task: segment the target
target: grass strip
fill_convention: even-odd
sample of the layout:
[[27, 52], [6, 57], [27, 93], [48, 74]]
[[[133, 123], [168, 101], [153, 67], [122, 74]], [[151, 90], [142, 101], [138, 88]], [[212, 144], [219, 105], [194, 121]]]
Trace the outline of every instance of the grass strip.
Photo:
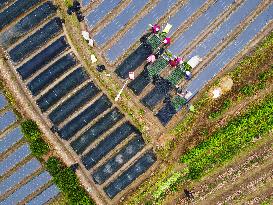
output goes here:
[[41, 138], [42, 134], [38, 127], [38, 126], [34, 121], [30, 120], [27, 120], [21, 123], [21, 129], [26, 140], [29, 142], [31, 151], [34, 156], [41, 159], [43, 155], [44, 155], [49, 152], [49, 145]]
[[78, 204], [83, 205], [94, 205], [95, 203], [93, 202], [85, 191], [83, 187], [81, 187], [76, 175], [71, 168], [67, 167], [66, 167], [62, 164], [60, 160], [55, 157], [50, 157], [46, 163], [46, 167], [49, 172], [52, 176], [54, 182], [61, 191], [68, 202], [68, 204], [74, 205]]

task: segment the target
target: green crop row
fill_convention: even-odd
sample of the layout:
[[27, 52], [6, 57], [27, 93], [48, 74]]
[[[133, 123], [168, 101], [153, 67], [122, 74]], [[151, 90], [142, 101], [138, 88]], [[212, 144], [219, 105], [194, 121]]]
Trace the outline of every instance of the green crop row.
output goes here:
[[[170, 156], [173, 151], [181, 142], [189, 130], [191, 130], [195, 128], [199, 128], [198, 122], [200, 116], [203, 116], [203, 113], [207, 113], [208, 110], [211, 106], [211, 99], [208, 94], [208, 92], [204, 92], [200, 97], [194, 104], [194, 105], [198, 112], [192, 113], [187, 113], [184, 118], [170, 133], [175, 136], [176, 136], [176, 140], [168, 141], [166, 146], [160, 150], [160, 154], [166, 161], [170, 161], [173, 166], [177, 163], [171, 161], [169, 156]], [[236, 68], [229, 73], [233, 80], [235, 85], [240, 84], [246, 80], [246, 76], [250, 71], [255, 70], [259, 70], [264, 64], [269, 62], [272, 58], [273, 38], [273, 31], [255, 51], [250, 57], [245, 57], [239, 64]], [[138, 190], [136, 190], [135, 194], [123, 203], [125, 205], [132, 204], [143, 204], [144, 201], [151, 196], [156, 187], [168, 178], [171, 171], [169, 169], [168, 172], [164, 172], [164, 175], [159, 174], [158, 172], [150, 178], [149, 183], [142, 184]], [[181, 183], [178, 188], [180, 190], [181, 188], [183, 183]], [[211, 88], [209, 87], [205, 90], [207, 91]], [[232, 98], [232, 103], [237, 103], [233, 100]], [[209, 148], [206, 152], [210, 153]], [[248, 143], [247, 145], [252, 145], [252, 143]], [[237, 94], [233, 96], [236, 98]], [[207, 136], [206, 130], [204, 132]], [[170, 52], [170, 57], [172, 57]], [[269, 76], [269, 74], [266, 75]]]
[[221, 129], [216, 132], [207, 140], [201, 143], [196, 147], [191, 150], [186, 154], [181, 157], [181, 162], [187, 164], [189, 168], [189, 177], [192, 179], [196, 179], [201, 177], [205, 172], [209, 170], [213, 167], [231, 158], [243, 148], [247, 144], [252, 141], [252, 139], [273, 129], [273, 97], [271, 96], [260, 104], [260, 105], [253, 107], [245, 114], [236, 118], [228, 123], [225, 127]]
[[25, 138], [29, 143], [30, 145], [30, 149], [32, 153], [35, 157], [40, 158], [49, 151], [49, 147], [47, 143], [41, 138], [42, 134], [37, 125], [34, 121], [30, 120], [27, 120], [21, 123], [21, 129], [23, 134]]
[[148, 67], [148, 74], [150, 78], [151, 78], [156, 75], [160, 73], [168, 64], [168, 61], [167, 60], [163, 58], [158, 58], [160, 59], [156, 60], [153, 64]]
[[185, 73], [184, 66], [180, 66], [173, 71], [171, 73], [167, 78], [168, 82], [169, 80], [173, 86], [177, 85], [185, 75]]
[[153, 50], [155, 50], [159, 47], [161, 43], [161, 39], [156, 35], [152, 35], [147, 41], [152, 47]]
[[240, 93], [244, 94], [242, 95], [250, 96], [257, 92], [258, 90], [263, 89], [266, 87], [266, 83], [271, 77], [272, 79], [273, 73], [273, 66], [270, 66], [272, 67], [268, 70], [259, 74], [258, 78], [259, 82], [254, 84], [246, 85], [240, 89]]
[[186, 99], [181, 97], [177, 95], [177, 96], [174, 97], [172, 101], [172, 105], [173, 105], [176, 111], [180, 111], [179, 110], [182, 106], [186, 104]]
[[65, 167], [58, 159], [54, 157], [50, 157], [46, 163], [46, 168], [52, 176], [54, 182], [61, 191], [67, 200], [69, 204], [74, 205], [78, 204], [81, 205], [93, 205], [95, 204], [90, 198], [83, 188], [84, 187], [81, 187], [75, 173], [73, 172], [71, 168]]
[[153, 201], [156, 202], [163, 198], [165, 198], [164, 197], [168, 191], [174, 191], [176, 190], [176, 186], [182, 182], [183, 181], [187, 179], [186, 176], [187, 173], [188, 175], [188, 169], [186, 168], [179, 172], [175, 172], [169, 177], [165, 180], [158, 184], [157, 189], [152, 193]]

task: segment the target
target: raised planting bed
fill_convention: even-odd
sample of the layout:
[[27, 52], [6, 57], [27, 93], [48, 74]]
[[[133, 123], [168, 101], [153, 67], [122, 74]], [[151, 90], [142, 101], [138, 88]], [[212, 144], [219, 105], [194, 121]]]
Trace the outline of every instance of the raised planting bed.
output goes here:
[[151, 79], [156, 75], [158, 75], [168, 64], [168, 60], [166, 58], [162, 57], [160, 58], [154, 62], [151, 66], [148, 66], [148, 74]]
[[148, 69], [144, 69], [135, 79], [128, 84], [128, 87], [133, 91], [135, 95], [139, 95], [144, 89], [151, 81], [151, 80], [148, 73]]
[[163, 125], [165, 125], [171, 120], [174, 115], [175, 115], [176, 111], [174, 107], [170, 101], [168, 104], [167, 102], [156, 115], [157, 117]]
[[[163, 99], [164, 99], [174, 87], [182, 78], [184, 75], [185, 71], [191, 69], [191, 67], [186, 63], [183, 64], [169, 75], [166, 79], [162, 79], [157, 82], [155, 88], [149, 93], [141, 100], [144, 105], [150, 109], [153, 110], [154, 107]], [[152, 76], [154, 76], [157, 74], [154, 74], [156, 70], [157, 66], [154, 70], [150, 71]], [[180, 68], [183, 67], [183, 70]]]
[[142, 103], [151, 110], [153, 110], [156, 105], [168, 95], [168, 94], [173, 88], [169, 81], [165, 79], [161, 78], [156, 82], [156, 85], [152, 91], [150, 92], [142, 99], [141, 100]]
[[149, 55], [151, 55], [153, 51], [152, 50], [151, 46], [147, 46], [147, 45], [142, 44], [132, 53], [119, 65], [115, 71], [118, 76], [122, 78], [127, 78], [129, 74], [129, 72], [136, 70], [138, 67], [142, 65]]
[[166, 103], [160, 110], [156, 115], [160, 121], [163, 125], [166, 125], [179, 110], [185, 105], [187, 101], [186, 99], [179, 96], [175, 96], [171, 101]]
[[174, 70], [172, 72], [167, 78], [168, 81], [174, 86], [178, 84], [185, 75], [186, 70], [185, 69], [185, 65], [183, 64], [179, 66]]
[[162, 41], [158, 35], [152, 35], [151, 37], [147, 39], [147, 43], [152, 46], [153, 51], [157, 49], [161, 44]]

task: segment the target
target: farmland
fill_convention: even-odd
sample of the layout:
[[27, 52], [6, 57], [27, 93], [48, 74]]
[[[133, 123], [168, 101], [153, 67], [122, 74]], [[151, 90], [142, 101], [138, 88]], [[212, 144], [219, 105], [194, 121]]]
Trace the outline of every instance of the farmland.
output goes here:
[[[56, 0], [32, 0], [27, 3], [23, 0], [0, 0], [0, 64], [1, 94], [0, 103], [8, 101], [10, 105], [0, 108], [0, 133], [1, 140], [11, 138], [8, 133], [20, 124], [23, 138], [17, 142], [2, 155], [7, 160], [19, 151], [25, 159], [1, 177], [1, 184], [12, 174], [31, 158], [38, 160], [42, 167], [35, 170], [34, 179], [28, 176], [4, 193], [1, 202], [35, 203], [39, 200], [52, 204], [192, 204], [221, 204], [270, 203], [272, 199], [272, 167], [273, 89], [273, 3], [269, 0], [113, 0], [90, 1]], [[18, 192], [26, 189], [24, 185], [29, 179], [31, 183], [40, 182], [40, 186], [30, 195]], [[187, 198], [184, 192], [185, 188], [193, 193], [194, 199]]]

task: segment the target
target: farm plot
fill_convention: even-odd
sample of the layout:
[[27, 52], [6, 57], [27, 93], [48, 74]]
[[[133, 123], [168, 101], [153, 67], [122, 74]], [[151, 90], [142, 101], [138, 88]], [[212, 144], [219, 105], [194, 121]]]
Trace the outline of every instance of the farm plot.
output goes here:
[[[48, 172], [44, 171], [43, 167], [37, 159], [32, 156], [29, 144], [26, 142], [20, 129], [16, 123], [17, 119], [15, 115], [13, 114], [13, 120], [5, 130], [0, 130], [0, 156], [2, 160], [0, 164], [0, 173], [1, 177], [0, 190], [1, 197], [0, 198], [1, 204], [13, 204], [22, 203], [33, 204], [35, 201], [40, 204], [46, 203], [57, 197], [60, 191], [53, 183], [52, 185], [51, 177]], [[1, 114], [0, 126], [6, 125], [8, 117], [3, 117], [6, 113], [14, 113], [5, 108], [3, 114]], [[4, 95], [1, 92], [0, 96], [1, 102], [4, 102], [3, 105], [7, 105], [7, 101]], [[50, 191], [52, 194], [42, 194]]]
[[[115, 65], [114, 71], [120, 78], [127, 79], [129, 71], [135, 71], [136, 78], [127, 85], [133, 91], [127, 99], [134, 97], [133, 102], [140, 106], [140, 112], [153, 112], [162, 124], [166, 127], [187, 101], [175, 95], [175, 87], [180, 86], [183, 90], [192, 92], [193, 96], [251, 43], [255, 41], [257, 35], [267, 27], [272, 20], [272, 2], [267, 0], [212, 1], [181, 1], [171, 0], [165, 1], [161, 0], [153, 2], [148, 0], [138, 1], [103, 0], [95, 3], [96, 7], [88, 1], [81, 1], [85, 8], [87, 29], [95, 32], [90, 35], [95, 39], [95, 53], [98, 46], [106, 59], [105, 63], [110, 66]], [[101, 88], [86, 69], [79, 61], [74, 53], [75, 47], [69, 44], [72, 38], [68, 39], [62, 29], [62, 22], [56, 15], [56, 7], [49, 1], [36, 1], [30, 6], [23, 4], [21, 0], [17, 0], [4, 5], [4, 9], [0, 11], [1, 16], [6, 16], [18, 11], [17, 5], [22, 5], [24, 12], [3, 23], [0, 33], [0, 45], [6, 52], [9, 66], [18, 77], [23, 85], [27, 95], [51, 129], [63, 143], [80, 165], [80, 169], [90, 178], [90, 183], [94, 188], [93, 195], [104, 199], [106, 204], [116, 203], [125, 196], [128, 191], [143, 181], [155, 164], [157, 158], [152, 149], [152, 145], [146, 145], [142, 135], [125, 114], [119, 108], [123, 108], [112, 101], [113, 93], [106, 93], [105, 88]], [[166, 47], [162, 54], [158, 46], [162, 46], [162, 35], [151, 35], [147, 30], [149, 23], [154, 24], [160, 22], [170, 22], [173, 26], [171, 32], [167, 36], [172, 36], [172, 43], [170, 47]], [[41, 192], [37, 198], [30, 203], [35, 204], [48, 194], [55, 193], [56, 189], [48, 184], [51, 180], [41, 172], [34, 177], [46, 180], [32, 192], [47, 185], [48, 190]], [[5, 162], [2, 170], [10, 172], [30, 158], [29, 149], [24, 147], [24, 151], [18, 151], [15, 157], [22, 152], [22, 159], [14, 167], [5, 168], [10, 162]], [[196, 55], [203, 57], [204, 63], [191, 70], [186, 62], [191, 57]], [[169, 65], [169, 61], [177, 55], [183, 55], [185, 62], [175, 68]], [[6, 123], [0, 126], [0, 130], [6, 133], [14, 122], [12, 116], [7, 114]], [[26, 196], [24, 192], [28, 188], [24, 188], [19, 192], [7, 191], [15, 194], [10, 200], [24, 200]], [[157, 52], [159, 58], [153, 63], [144, 65], [147, 57]], [[147, 34], [147, 43], [142, 43], [138, 45], [137, 41], [143, 34]], [[184, 79], [186, 70], [192, 72], [193, 80]], [[17, 150], [22, 150], [17, 141], [6, 145], [8, 146], [15, 144]], [[0, 99], [0, 112], [5, 106], [5, 100]], [[99, 26], [103, 22], [105, 28]], [[122, 11], [121, 5], [125, 6]], [[112, 13], [113, 19], [109, 18]]]
[[[116, 106], [102, 90], [93, 82], [91, 77], [76, 58], [62, 29], [62, 24], [60, 19], [56, 16], [55, 9], [51, 2], [46, 2], [30, 8], [31, 12], [25, 12], [23, 15], [13, 20], [17, 23], [10, 27], [8, 26], [13, 22], [8, 22], [3, 32], [4, 38], [0, 41], [4, 48], [8, 51], [10, 68], [15, 70], [21, 79], [23, 83], [32, 95], [28, 96], [37, 106], [44, 115], [47, 122], [51, 127], [51, 131], [57, 134], [64, 142], [64, 146], [69, 146], [72, 153], [82, 165], [82, 169], [88, 174], [91, 180], [94, 172], [97, 168], [106, 162], [112, 171], [103, 176], [105, 183], [96, 184], [101, 192], [92, 194], [101, 195], [109, 202], [110, 198], [117, 200], [122, 196], [119, 192], [130, 187], [136, 179], [150, 168], [156, 160], [155, 154], [149, 165], [143, 167], [141, 172], [136, 175], [111, 197], [103, 192], [104, 187], [113, 181], [126, 170], [132, 167], [132, 172], [135, 171], [134, 162], [138, 160], [144, 156], [148, 149], [151, 154], [154, 153], [145, 144], [140, 132]], [[117, 153], [128, 153], [124, 160], [117, 165], [110, 160], [115, 157]], [[108, 2], [98, 11], [104, 13], [113, 6], [117, 5], [120, 1], [114, 1], [112, 6]], [[41, 197], [49, 193], [54, 193], [54, 187], [50, 188], [42, 194], [41, 192]], [[95, 15], [99, 21], [99, 15], [91, 12], [90, 16]], [[132, 143], [141, 146], [132, 149]], [[7, 116], [7, 124], [4, 128], [9, 125], [9, 121], [10, 116]], [[27, 146], [24, 156], [28, 157]], [[5, 9], [18, 5], [14, 3]], [[44, 13], [36, 16], [38, 11]], [[41, 199], [37, 198], [32, 204]], [[136, 137], [137, 141], [130, 141]], [[34, 26], [31, 23], [33, 20]]]
[[[245, 30], [241, 33], [213, 60], [203, 69], [201, 73], [198, 73], [196, 77], [187, 85], [183, 88], [192, 93], [192, 97], [200, 90], [204, 87], [206, 83], [219, 73], [223, 68], [226, 65], [237, 55], [238, 55], [249, 42], [272, 20], [273, 16], [271, 15], [272, 11], [272, 4], [271, 4], [260, 14], [259, 14], [257, 18], [247, 26]], [[163, 124], [167, 124], [171, 119], [176, 112], [170, 113], [169, 110], [175, 110], [172, 109], [173, 105], [167, 104], [158, 112], [157, 116]], [[168, 116], [168, 118], [164, 117]]]
[[108, 41], [120, 30], [130, 21], [130, 19], [134, 17], [145, 5], [148, 1], [149, 0], [133, 0], [114, 20], [105, 27], [97, 34], [94, 37], [95, 42], [100, 46], [102, 46]]
[[[215, 76], [257, 36], [271, 22], [270, 11], [270, 1], [253, 0], [255, 1], [245, 0], [236, 2], [232, 1], [183, 1], [178, 7], [175, 1], [163, 2], [168, 6], [164, 8], [162, 0], [155, 4], [153, 8], [149, 8], [146, 13], [139, 17], [138, 21], [128, 27], [126, 33], [121, 32], [122, 26], [115, 28], [114, 35], [107, 31], [114, 24], [119, 25], [117, 18], [123, 21], [129, 22], [129, 18], [133, 19], [133, 14], [130, 18], [126, 14], [125, 10], [118, 15], [112, 22], [104, 22], [107, 24], [106, 28], [98, 31], [94, 36], [99, 48], [103, 43], [110, 42], [109, 46], [102, 47], [102, 53], [106, 58], [110, 64], [115, 63], [116, 67], [115, 72], [120, 78], [127, 79], [129, 72], [135, 71], [137, 77], [127, 85], [137, 97], [136, 97], [142, 104], [155, 113], [161, 123], [166, 127], [172, 118], [181, 108], [186, 102], [182, 99], [177, 100], [177, 96], [173, 96], [175, 92], [174, 88], [181, 85], [183, 90], [193, 93], [192, 97], [210, 80]], [[152, 65], [145, 65], [146, 58], [152, 53], [156, 53], [157, 49], [142, 43], [137, 47], [137, 41], [145, 32], [148, 36], [147, 26], [157, 23], [159, 19], [165, 23], [169, 23], [173, 26], [167, 35], [173, 38], [171, 44], [166, 50], [172, 54], [172, 59], [176, 56], [182, 55], [186, 61], [197, 55], [203, 58], [205, 62], [191, 70], [194, 79], [189, 82], [183, 78], [185, 74], [181, 73], [179, 69], [173, 70], [169, 65], [163, 66], [155, 75], [163, 77], [159, 84], [152, 85], [153, 78], [149, 78], [148, 68]], [[247, 38], [239, 45], [235, 39], [248, 34]], [[224, 60], [217, 55], [225, 52], [226, 49], [230, 56], [225, 56]], [[161, 58], [158, 58], [154, 64], [160, 64]], [[106, 36], [111, 35], [107, 40], [100, 41]], [[111, 12], [115, 14], [115, 9], [111, 7]], [[171, 97], [171, 102], [164, 99]], [[257, 29], [253, 30], [254, 24], [256, 24]], [[250, 21], [257, 18], [256, 23]], [[168, 17], [169, 10], [173, 11]], [[135, 50], [129, 49], [134, 45]], [[249, 36], [247, 30], [252, 33]], [[126, 58], [122, 58], [125, 54]]]
[[160, 17], [164, 16], [168, 10], [169, 9], [178, 1], [175, 0], [161, 0], [149, 13], [140, 20], [139, 21], [136, 25], [127, 32], [125, 36], [124, 36], [113, 46], [106, 52], [106, 58], [111, 62], [115, 62], [119, 56], [120, 57], [123, 53], [124, 54], [127, 49], [134, 43], [135, 43], [137, 39], [139, 39], [150, 23], [152, 24], [156, 22]]
[[232, 1], [226, 1], [222, 0], [224, 1], [217, 1], [208, 8], [189, 28], [181, 35], [180, 35], [170, 47], [169, 50], [175, 55], [179, 55], [184, 48], [185, 50], [186, 45], [190, 43], [208, 26], [220, 15], [234, 2]]
[[106, 1], [104, 0], [99, 6], [89, 13], [86, 17], [86, 21], [89, 28], [91, 28], [95, 26], [95, 24], [99, 23], [102, 19], [104, 17], [122, 1], [120, 0], [114, 0]]

